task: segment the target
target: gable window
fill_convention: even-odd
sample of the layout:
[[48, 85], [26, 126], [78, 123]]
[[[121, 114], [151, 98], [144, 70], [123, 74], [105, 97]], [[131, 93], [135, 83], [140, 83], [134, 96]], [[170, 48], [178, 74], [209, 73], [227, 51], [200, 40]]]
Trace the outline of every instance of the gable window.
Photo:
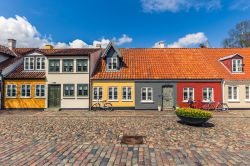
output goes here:
[[142, 88], [141, 89], [141, 102], [152, 102], [153, 100], [153, 88], [149, 87], [144, 87]]
[[87, 97], [88, 95], [88, 84], [78, 84], [77, 87], [77, 96], [82, 97]]
[[245, 99], [246, 101], [250, 101], [250, 86], [246, 86], [245, 89], [246, 94]]
[[60, 60], [49, 60], [49, 72], [60, 72]]
[[242, 72], [243, 71], [242, 68], [242, 60], [240, 59], [233, 59], [232, 62], [232, 71], [235, 72]]
[[38, 97], [45, 97], [45, 85], [36, 85], [35, 90], [35, 96]]
[[132, 99], [131, 95], [132, 97], [131, 91], [131, 87], [123, 87], [122, 90], [122, 100], [125, 101], [131, 101]]
[[16, 97], [16, 85], [7, 85], [6, 88], [6, 96], [9, 97]]
[[66, 97], [73, 97], [74, 95], [74, 88], [75, 90], [74, 84], [64, 84], [63, 93], [64, 91], [63, 95]]
[[194, 88], [188, 87], [189, 88], [184, 88], [183, 91], [183, 100], [184, 102], [188, 102], [189, 98], [190, 99], [194, 100]]
[[43, 57], [37, 57], [36, 60], [36, 69], [39, 70], [44, 70], [45, 68], [45, 58]]
[[30, 97], [31, 95], [31, 85], [21, 85], [21, 97]]
[[213, 99], [214, 95], [213, 92], [213, 88], [203, 88], [203, 101], [205, 102], [209, 102], [214, 100], [214, 97]]
[[88, 72], [88, 60], [86, 59], [77, 59], [76, 64], [77, 62], [77, 72]]
[[111, 101], [117, 101], [118, 99], [118, 91], [117, 87], [109, 87], [108, 90], [108, 99]]
[[118, 70], [118, 58], [117, 57], [113, 57], [111, 58], [107, 58], [107, 66], [108, 70]]
[[236, 86], [229, 86], [228, 89], [228, 100], [231, 101], [238, 101], [239, 100], [238, 87]]
[[34, 57], [25, 57], [24, 60], [24, 69], [27, 70], [34, 70]]
[[73, 65], [74, 67], [73, 63], [74, 63], [73, 59], [68, 59], [66, 60], [67, 59], [63, 60], [63, 72], [73, 72]]
[[102, 87], [94, 87], [93, 90], [93, 100], [95, 101], [102, 100], [103, 92], [103, 91]]

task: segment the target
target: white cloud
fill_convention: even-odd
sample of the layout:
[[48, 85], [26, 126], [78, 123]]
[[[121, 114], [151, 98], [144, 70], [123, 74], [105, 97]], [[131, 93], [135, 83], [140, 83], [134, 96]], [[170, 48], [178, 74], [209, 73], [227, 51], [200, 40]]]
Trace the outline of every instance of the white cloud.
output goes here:
[[208, 10], [217, 9], [221, 8], [221, 0], [141, 0], [142, 7], [145, 12], [166, 12], [164, 11], [177, 12], [183, 10], [187, 11], [191, 9], [200, 10], [200, 9], [204, 9]]
[[[103, 38], [99, 40], [94, 40], [92, 44], [88, 44], [82, 40], [80, 39], [76, 39], [71, 42], [67, 43], [63, 42], [54, 42], [51, 37], [41, 36], [36, 27], [31, 24], [25, 17], [16, 16], [13, 18], [6, 18], [2, 16], [0, 18], [0, 44], [5, 45], [7, 45], [7, 39], [13, 38], [12, 39], [17, 39], [17, 46], [20, 47], [42, 47], [47, 44], [49, 43], [53, 45], [57, 48], [92, 48], [96, 46], [96, 44], [101, 44], [102, 48], [106, 47], [110, 41], [111, 40]], [[119, 46], [127, 43], [131, 43], [133, 39], [125, 34], [123, 34], [120, 38], [116, 39], [118, 38], [113, 37], [113, 41]]]
[[166, 46], [169, 48], [175, 48], [192, 47], [197, 46], [199, 44], [203, 43], [207, 41], [207, 38], [203, 32], [199, 32], [197, 33], [191, 34], [187, 34], [186, 36], [179, 39], [175, 42]]
[[0, 18], [0, 44], [8, 45], [7, 44], [7, 39], [12, 38], [16, 39], [19, 42], [17, 43], [19, 47], [29, 47], [31, 46], [36, 47], [40, 47], [49, 42], [49, 38], [43, 37], [42, 37], [34, 26], [30, 23], [28, 21], [25, 17], [15, 16], [15, 18], [6, 18], [2, 16]]
[[235, 10], [246, 10], [250, 8], [250, 4], [249, 0], [234, 0], [231, 4], [230, 9]]

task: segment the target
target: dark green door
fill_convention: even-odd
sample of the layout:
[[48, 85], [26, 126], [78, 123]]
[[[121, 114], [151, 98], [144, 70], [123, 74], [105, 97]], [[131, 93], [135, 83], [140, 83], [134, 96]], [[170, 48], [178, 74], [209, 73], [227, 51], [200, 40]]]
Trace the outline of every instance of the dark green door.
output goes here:
[[48, 90], [48, 107], [51, 108], [60, 108], [61, 100], [61, 86], [59, 85], [49, 85]]

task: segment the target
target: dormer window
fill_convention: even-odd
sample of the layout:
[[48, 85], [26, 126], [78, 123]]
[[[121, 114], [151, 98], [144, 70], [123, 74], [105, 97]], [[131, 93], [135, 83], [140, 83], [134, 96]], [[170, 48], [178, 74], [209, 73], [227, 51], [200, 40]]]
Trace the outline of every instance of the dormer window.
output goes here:
[[118, 70], [118, 58], [117, 57], [113, 57], [111, 58], [107, 58], [107, 69], [110, 70]]
[[24, 69], [27, 70], [34, 70], [34, 57], [25, 57], [24, 62]]
[[242, 72], [243, 71], [242, 68], [243, 64], [242, 66], [242, 59], [233, 59], [232, 62], [232, 72]]
[[39, 70], [45, 70], [45, 58], [43, 57], [37, 57], [36, 60], [36, 69]]

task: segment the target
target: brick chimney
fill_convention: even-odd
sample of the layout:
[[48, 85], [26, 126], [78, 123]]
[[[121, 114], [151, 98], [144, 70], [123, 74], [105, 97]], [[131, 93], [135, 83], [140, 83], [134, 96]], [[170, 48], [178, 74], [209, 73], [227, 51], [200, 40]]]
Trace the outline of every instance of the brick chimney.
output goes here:
[[8, 48], [11, 49], [11, 50], [16, 48], [16, 40], [14, 39], [8, 39]]

